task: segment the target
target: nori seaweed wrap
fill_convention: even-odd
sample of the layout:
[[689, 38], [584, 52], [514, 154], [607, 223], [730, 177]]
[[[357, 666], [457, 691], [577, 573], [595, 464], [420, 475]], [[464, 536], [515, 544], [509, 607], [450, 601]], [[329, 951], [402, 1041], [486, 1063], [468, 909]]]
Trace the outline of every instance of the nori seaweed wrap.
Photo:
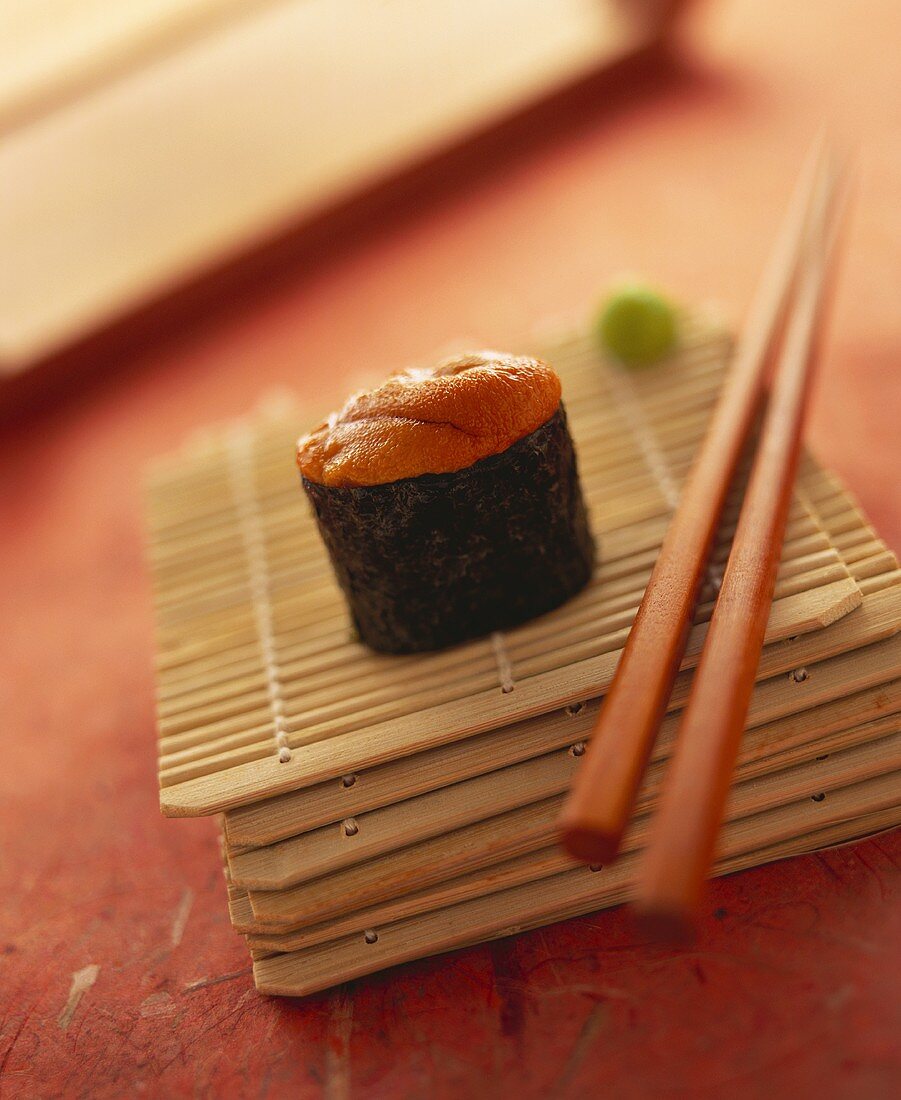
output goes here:
[[399, 653], [433, 650], [516, 625], [560, 605], [589, 582], [595, 557], [557, 375], [543, 363], [485, 351], [452, 360], [430, 371], [412, 371], [389, 380], [382, 388], [357, 396], [297, 445], [302, 481], [361, 639], [376, 650]]

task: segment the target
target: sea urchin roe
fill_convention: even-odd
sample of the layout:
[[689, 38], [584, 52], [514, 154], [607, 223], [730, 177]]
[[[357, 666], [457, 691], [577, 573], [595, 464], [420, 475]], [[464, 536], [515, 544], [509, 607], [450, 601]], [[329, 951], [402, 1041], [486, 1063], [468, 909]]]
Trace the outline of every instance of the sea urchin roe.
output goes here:
[[428, 370], [415, 369], [394, 376], [374, 390], [357, 394], [340, 410], [298, 442], [297, 459], [302, 475], [309, 481], [332, 487], [355, 487], [385, 484], [404, 478], [455, 472], [505, 450], [552, 418], [561, 401], [561, 385], [556, 373], [541, 361], [484, 351], [459, 356]]

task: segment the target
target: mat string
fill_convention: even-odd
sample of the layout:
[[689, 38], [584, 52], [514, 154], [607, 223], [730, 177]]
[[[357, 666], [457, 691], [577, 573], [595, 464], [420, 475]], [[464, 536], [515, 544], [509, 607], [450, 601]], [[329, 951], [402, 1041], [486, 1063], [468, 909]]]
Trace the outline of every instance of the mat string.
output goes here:
[[658, 442], [652, 427], [648, 421], [635, 390], [634, 384], [624, 368], [610, 367], [604, 374], [619, 410], [636, 440], [650, 471], [655, 479], [668, 506], [674, 511], [678, 505], [680, 493], [668, 461]]
[[252, 470], [254, 433], [246, 422], [237, 422], [228, 437], [229, 470], [233, 497], [248, 565], [249, 582], [257, 632], [263, 657], [268, 696], [279, 763], [288, 763], [292, 757], [284, 710], [284, 702], [279, 675], [271, 615], [267, 565], [260, 510], [255, 496]]
[[499, 632], [492, 632], [491, 641], [497, 667], [501, 690], [504, 694], [508, 694], [514, 690], [515, 686], [512, 664], [506, 646], [503, 634]]

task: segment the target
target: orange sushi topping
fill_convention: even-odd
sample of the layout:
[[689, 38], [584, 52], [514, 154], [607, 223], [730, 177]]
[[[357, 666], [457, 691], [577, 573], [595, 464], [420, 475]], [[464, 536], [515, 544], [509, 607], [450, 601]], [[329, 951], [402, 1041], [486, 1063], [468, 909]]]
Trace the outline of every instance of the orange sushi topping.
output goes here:
[[561, 384], [555, 372], [541, 361], [484, 350], [456, 357], [428, 370], [411, 370], [394, 376], [375, 390], [357, 394], [340, 410], [298, 442], [297, 459], [301, 472], [308, 480], [330, 487], [372, 486], [421, 475], [454, 472], [503, 451], [541, 426], [555, 414], [561, 399]]

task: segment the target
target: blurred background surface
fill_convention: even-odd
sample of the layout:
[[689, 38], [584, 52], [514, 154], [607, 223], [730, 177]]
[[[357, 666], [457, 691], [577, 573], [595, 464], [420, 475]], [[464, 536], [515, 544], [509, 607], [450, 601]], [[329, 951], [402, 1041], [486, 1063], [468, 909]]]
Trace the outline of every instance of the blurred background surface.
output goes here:
[[[404, 0], [134, 0], [116, 7], [43, 0], [0, 6], [6, 61], [0, 86], [0, 401], [4, 416], [27, 416], [64, 399], [121, 402], [113, 415], [127, 420], [133, 400], [172, 401], [190, 417], [152, 416], [154, 441], [166, 448], [194, 421], [234, 414], [273, 382], [331, 399], [341, 377], [383, 373], [459, 338], [503, 344], [559, 315], [584, 319], [611, 278], [625, 270], [647, 275], [687, 302], [717, 301], [730, 321], [740, 320], [806, 144], [824, 118], [858, 151], [860, 187], [833, 333], [811, 430], [870, 507], [884, 510], [890, 540], [901, 530], [901, 502], [889, 503], [896, 432], [863, 412], [901, 400], [893, 364], [901, 340], [897, 293], [901, 143], [896, 47], [901, 37], [901, 10], [888, 0], [867, 5], [866, 17], [840, 4], [757, 5], [743, 0], [691, 4], [525, 0], [478, 6]], [[862, 431], [880, 460], [858, 466]]]
[[457, 4], [434, 0], [127, 0], [115, 6], [44, 0], [0, 9], [4, 67], [0, 83], [0, 167], [7, 186], [0, 214], [0, 231], [10, 262], [0, 293], [0, 361], [7, 373], [20, 370], [251, 250], [272, 241], [286, 231], [584, 77], [632, 56], [665, 34], [676, 6], [671, 0], [494, 0], [489, 4]]

